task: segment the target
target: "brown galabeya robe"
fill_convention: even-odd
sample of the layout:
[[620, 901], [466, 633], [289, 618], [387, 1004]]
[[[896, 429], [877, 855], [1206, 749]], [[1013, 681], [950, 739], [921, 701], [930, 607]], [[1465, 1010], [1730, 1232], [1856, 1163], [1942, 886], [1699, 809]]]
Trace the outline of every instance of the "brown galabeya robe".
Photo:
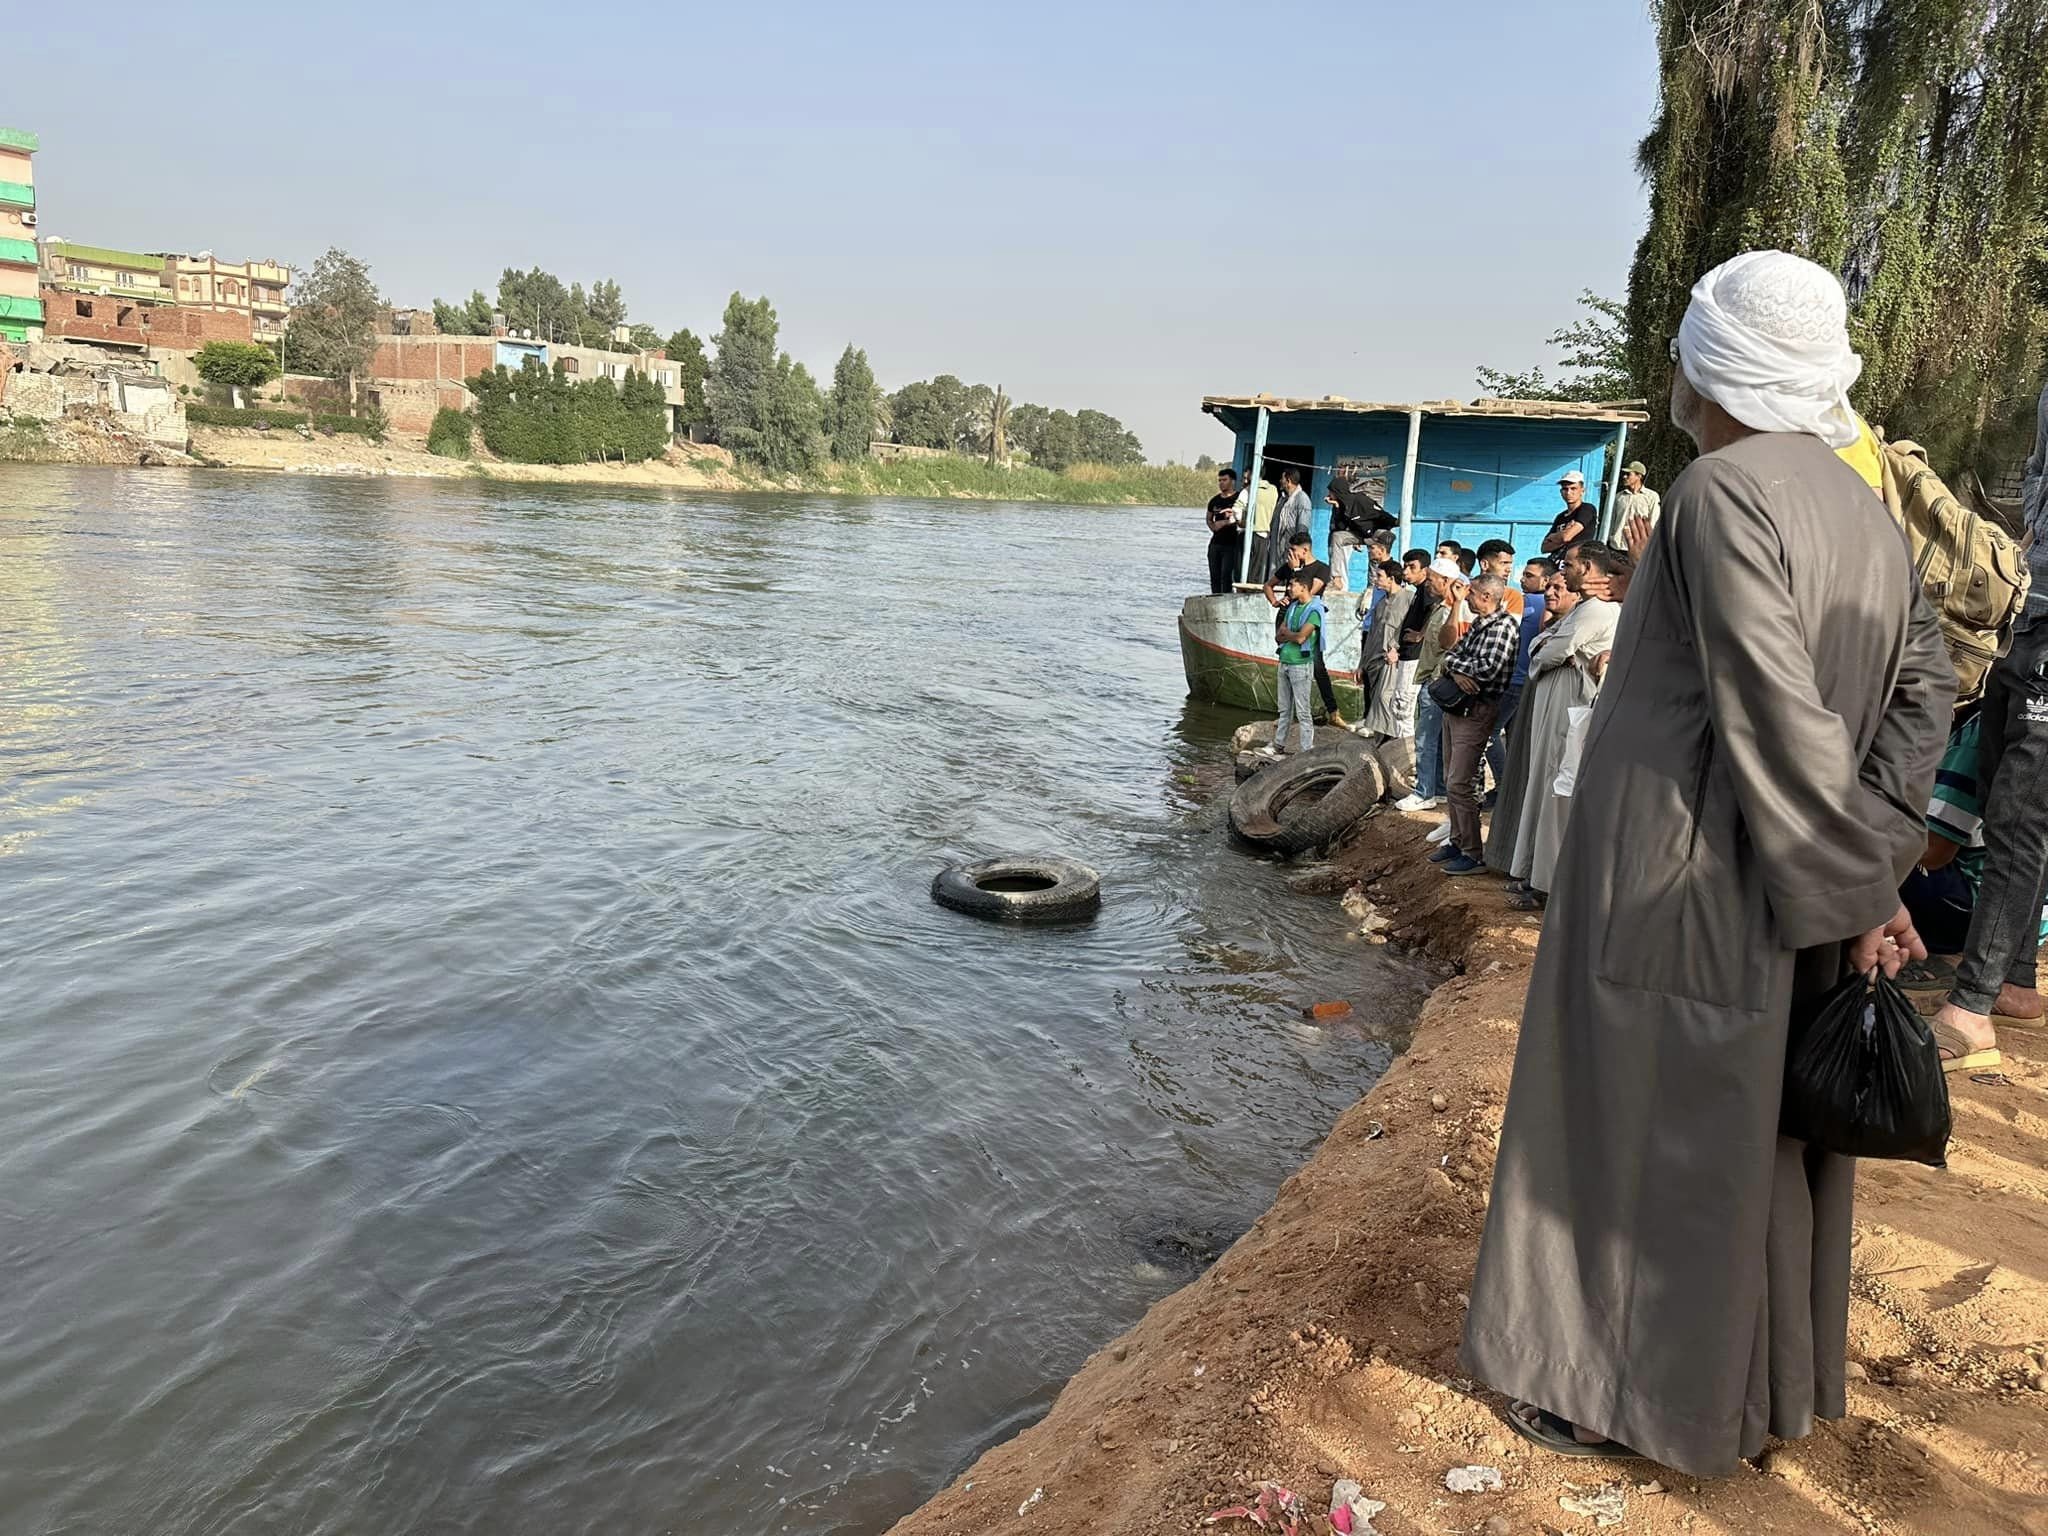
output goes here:
[[1486, 1382], [1696, 1476], [1726, 1475], [1767, 1440], [1809, 1433], [1815, 1417], [1842, 1416], [1854, 1162], [1777, 1134], [1791, 1000], [1841, 979], [1843, 940], [1888, 921], [1925, 839], [1923, 813], [1947, 732], [1955, 683], [1933, 616], [1915, 589], [1903, 535], [1858, 475], [1809, 435], [1755, 435], [1695, 462], [1676, 480], [1630, 592], [1588, 739], [1527, 999], [1463, 1348], [1466, 1367]]

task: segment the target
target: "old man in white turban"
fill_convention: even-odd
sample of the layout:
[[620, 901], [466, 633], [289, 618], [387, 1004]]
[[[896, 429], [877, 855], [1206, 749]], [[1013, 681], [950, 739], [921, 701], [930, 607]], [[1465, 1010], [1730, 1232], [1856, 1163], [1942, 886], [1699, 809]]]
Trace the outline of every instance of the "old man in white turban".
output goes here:
[[1782, 252], [1754, 252], [1733, 259], [1698, 282], [1677, 340], [1671, 414], [1702, 455], [1676, 479], [1631, 588], [1589, 734], [1526, 1004], [1463, 1348], [1469, 1370], [1507, 1395], [1512, 1426], [1560, 1455], [1644, 1456], [1697, 1476], [1727, 1475], [1774, 1436], [1792, 1438], [1843, 1412], [1853, 1161], [1778, 1133], [1788, 1027], [1795, 1000], [1828, 991], [1846, 976], [1924, 953], [1896, 894], [1926, 843], [1923, 814], [1952, 704], [1953, 678], [1933, 617], [1917, 594], [1901, 530], [1834, 449], [1857, 433], [1846, 395], [1857, 374], [1840, 283], [1819, 266]]

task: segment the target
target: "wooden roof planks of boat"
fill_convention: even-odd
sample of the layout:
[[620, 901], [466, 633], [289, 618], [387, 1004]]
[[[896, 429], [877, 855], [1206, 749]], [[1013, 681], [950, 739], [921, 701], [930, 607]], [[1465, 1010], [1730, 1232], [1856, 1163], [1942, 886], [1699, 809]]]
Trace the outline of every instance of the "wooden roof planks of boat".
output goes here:
[[[1313, 510], [1312, 531], [1317, 559], [1329, 559], [1331, 510], [1324, 497], [1334, 477], [1399, 511], [1393, 554], [1453, 539], [1469, 549], [1496, 537], [1513, 544], [1519, 561], [1534, 556], [1563, 504], [1557, 482], [1570, 470], [1584, 475], [1597, 531], [1604, 535], [1630, 426], [1649, 420], [1641, 401], [1583, 403], [1482, 398], [1405, 404], [1258, 395], [1204, 397], [1201, 408], [1234, 434], [1233, 464], [1242, 484], [1276, 478], [1281, 467], [1300, 467]], [[1249, 537], [1233, 593], [1188, 597], [1180, 613], [1179, 630], [1188, 689], [1195, 698], [1255, 711], [1277, 709], [1278, 674], [1272, 609], [1249, 566]], [[1342, 712], [1355, 719], [1362, 705], [1355, 675], [1360, 641], [1359, 604], [1369, 585], [1368, 563], [1360, 550], [1351, 557], [1346, 594], [1325, 593], [1330, 642], [1325, 656]]]

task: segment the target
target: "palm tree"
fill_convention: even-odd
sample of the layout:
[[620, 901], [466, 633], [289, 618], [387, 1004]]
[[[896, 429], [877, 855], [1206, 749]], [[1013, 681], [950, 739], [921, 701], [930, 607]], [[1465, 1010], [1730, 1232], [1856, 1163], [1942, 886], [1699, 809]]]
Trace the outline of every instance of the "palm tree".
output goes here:
[[983, 420], [983, 437], [987, 444], [989, 466], [994, 467], [1008, 462], [1007, 430], [1011, 411], [1011, 402], [999, 384], [986, 409]]

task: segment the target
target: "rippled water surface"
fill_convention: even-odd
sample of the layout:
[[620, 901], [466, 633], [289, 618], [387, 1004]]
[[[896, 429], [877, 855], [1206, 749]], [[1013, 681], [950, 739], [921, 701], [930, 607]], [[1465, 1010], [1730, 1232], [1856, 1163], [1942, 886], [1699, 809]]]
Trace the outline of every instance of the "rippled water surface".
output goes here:
[[[0, 1530], [26, 1533], [876, 1531], [1049, 1402], [1063, 1376], [1243, 1224], [1387, 1060], [1390, 1026], [1412, 1015], [1422, 976], [1349, 935], [1340, 907], [1229, 847], [1187, 780], [1214, 771], [1234, 720], [1185, 701], [1173, 614], [1202, 569], [1196, 513], [613, 493], [146, 472], [9, 469], [0, 486]], [[926, 886], [947, 859], [1022, 848], [1069, 852], [1104, 872], [1104, 911], [1087, 926], [1018, 931], [935, 908]], [[1330, 996], [1369, 1004], [1339, 1030], [1305, 1025], [1300, 1006]]]

